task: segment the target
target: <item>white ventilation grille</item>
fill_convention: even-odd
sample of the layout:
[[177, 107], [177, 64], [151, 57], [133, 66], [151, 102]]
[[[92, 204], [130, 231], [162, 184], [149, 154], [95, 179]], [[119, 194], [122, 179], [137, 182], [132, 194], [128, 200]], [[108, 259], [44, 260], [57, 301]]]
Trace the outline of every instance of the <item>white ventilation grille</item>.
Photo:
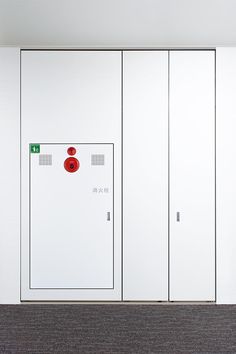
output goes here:
[[105, 158], [104, 154], [94, 154], [92, 155], [91, 156], [91, 165], [104, 165], [105, 163]]
[[52, 165], [52, 155], [46, 154], [40, 154], [39, 157], [39, 165], [45, 165], [49, 166]]

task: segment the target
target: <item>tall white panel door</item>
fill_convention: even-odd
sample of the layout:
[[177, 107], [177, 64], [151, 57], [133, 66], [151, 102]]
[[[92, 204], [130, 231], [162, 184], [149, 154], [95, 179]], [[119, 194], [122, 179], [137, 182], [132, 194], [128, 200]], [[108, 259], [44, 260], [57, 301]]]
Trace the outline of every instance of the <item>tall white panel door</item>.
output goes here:
[[170, 56], [170, 85], [169, 89], [170, 95], [170, 111], [170, 233], [170, 301], [215, 301], [215, 295], [215, 73], [214, 65], [215, 57], [214, 51], [171, 51]]
[[168, 51], [126, 51], [124, 55], [123, 65], [124, 95], [123, 103], [124, 115], [124, 151], [123, 155], [124, 161], [124, 225], [123, 248], [124, 300], [168, 300], [168, 294]]
[[[121, 300], [121, 91], [121, 51], [22, 51], [21, 64], [21, 123], [22, 209], [21, 300]], [[73, 171], [78, 164], [73, 158], [64, 166], [66, 159], [75, 157], [79, 162], [79, 170]], [[76, 149], [76, 155], [69, 155], [67, 150], [70, 146]]]

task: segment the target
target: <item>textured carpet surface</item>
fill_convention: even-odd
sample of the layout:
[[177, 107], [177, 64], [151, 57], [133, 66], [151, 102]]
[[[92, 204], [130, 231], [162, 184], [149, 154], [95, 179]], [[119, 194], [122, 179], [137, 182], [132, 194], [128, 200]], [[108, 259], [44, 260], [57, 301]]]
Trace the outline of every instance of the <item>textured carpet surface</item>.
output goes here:
[[160, 353], [165, 354], [186, 353], [207, 354], [236, 353], [236, 306], [196, 305], [111, 305], [104, 304], [100, 305], [83, 305], [78, 304], [66, 305], [61, 304], [55, 305], [0, 305], [0, 353], [84, 353], [136, 353]]

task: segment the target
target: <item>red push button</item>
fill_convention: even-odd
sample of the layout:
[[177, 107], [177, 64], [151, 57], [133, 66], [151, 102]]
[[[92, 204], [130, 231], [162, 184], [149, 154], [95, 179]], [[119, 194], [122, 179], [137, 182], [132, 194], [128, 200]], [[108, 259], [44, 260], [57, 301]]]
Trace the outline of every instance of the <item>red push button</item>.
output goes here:
[[79, 169], [80, 165], [79, 161], [74, 157], [68, 157], [64, 162], [64, 167], [66, 170], [67, 171], [71, 173], [75, 172]]
[[73, 147], [69, 147], [67, 150], [68, 155], [71, 155], [72, 156], [76, 154], [76, 149]]

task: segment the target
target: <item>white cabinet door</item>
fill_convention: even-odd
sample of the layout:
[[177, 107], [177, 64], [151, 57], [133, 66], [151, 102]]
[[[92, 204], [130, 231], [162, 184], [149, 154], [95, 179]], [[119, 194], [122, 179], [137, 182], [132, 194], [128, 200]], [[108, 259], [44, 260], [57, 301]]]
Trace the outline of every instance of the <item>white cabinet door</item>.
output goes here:
[[[63, 300], [121, 300], [121, 91], [121, 52], [117, 51], [21, 51], [21, 134], [22, 200], [21, 295], [21, 300]], [[67, 148], [71, 145], [77, 149], [76, 156], [80, 162], [80, 169], [74, 173], [67, 172], [64, 168], [64, 160], [68, 157]], [[28, 153], [30, 144], [36, 144], [36, 152]], [[40, 153], [37, 153], [37, 147], [40, 143]]]
[[123, 73], [124, 85], [124, 185], [124, 239], [123, 243], [124, 275], [124, 300], [168, 300], [168, 294], [168, 51], [130, 51], [124, 53], [124, 69]]
[[[30, 289], [69, 289], [110, 289], [114, 288], [113, 249], [114, 245], [113, 220], [113, 144], [75, 144], [71, 146], [77, 151], [72, 157], [66, 153], [70, 145], [60, 144], [46, 144], [36, 145], [32, 144], [30, 156], [30, 230], [29, 238], [30, 254]], [[40, 152], [33, 152], [34, 147], [40, 148]]]
[[170, 56], [170, 146], [170, 300], [189, 301], [215, 300], [215, 84], [214, 65], [215, 55], [214, 51], [171, 51]]

